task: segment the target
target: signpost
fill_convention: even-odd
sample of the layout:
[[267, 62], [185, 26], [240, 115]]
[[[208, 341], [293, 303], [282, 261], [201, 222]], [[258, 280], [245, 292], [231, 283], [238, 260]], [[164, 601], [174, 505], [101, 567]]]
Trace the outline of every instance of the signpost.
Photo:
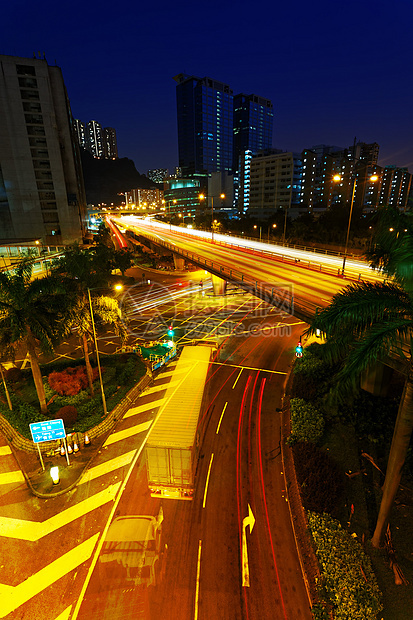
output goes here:
[[51, 441], [59, 439], [63, 439], [65, 447], [65, 451], [68, 465], [70, 465], [66, 441], [66, 435], [63, 420], [61, 419], [54, 419], [56, 420], [43, 421], [29, 424], [33, 442], [37, 444], [40, 459], [43, 470], [45, 470], [39, 446], [41, 442]]

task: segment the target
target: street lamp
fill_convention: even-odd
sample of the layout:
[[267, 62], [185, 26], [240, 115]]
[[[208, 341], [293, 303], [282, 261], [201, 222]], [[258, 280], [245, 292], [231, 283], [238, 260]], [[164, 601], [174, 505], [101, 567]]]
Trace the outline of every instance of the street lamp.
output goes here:
[[[270, 226], [268, 226], [267, 235], [267, 241], [269, 244], [269, 236], [270, 230]], [[273, 229], [277, 228], [277, 224], [273, 223], [272, 226]]]
[[[260, 231], [259, 238], [259, 239], [261, 243], [262, 232], [262, 228], [260, 225], [259, 230]], [[254, 225], [253, 228], [256, 229], [257, 229], [257, 225]]]
[[[92, 324], [97, 363], [98, 367], [99, 378], [103, 405], [104, 414], [105, 418], [107, 414], [107, 408], [105, 396], [104, 392], [102, 376], [98, 347], [95, 326], [93, 310], [90, 291], [87, 287], [90, 312]], [[122, 284], [116, 284], [114, 288], [116, 291], [120, 291], [124, 288]]]
[[[353, 207], [356, 187], [357, 180], [357, 176], [354, 177], [352, 192], [348, 225], [347, 230], [345, 246], [343, 261], [342, 270], [342, 274], [344, 277], [344, 272], [346, 260], [350, 229], [352, 216]], [[333, 175], [333, 181], [337, 183], [342, 182], [343, 178], [340, 174]], [[369, 181], [374, 182], [378, 180], [379, 176], [374, 174], [369, 177]]]
[[216, 198], [225, 199], [226, 195], [222, 193], [218, 196], [208, 195], [206, 198], [205, 195], [201, 193], [198, 197], [201, 201], [206, 199], [211, 198], [211, 208], [212, 212], [211, 221], [212, 234], [211, 239], [212, 243], [214, 240], [214, 212], [213, 201], [214, 197]]

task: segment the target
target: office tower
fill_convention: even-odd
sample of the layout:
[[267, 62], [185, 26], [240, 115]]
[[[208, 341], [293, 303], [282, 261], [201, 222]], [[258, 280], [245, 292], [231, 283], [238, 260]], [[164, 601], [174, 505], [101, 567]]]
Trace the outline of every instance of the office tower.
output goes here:
[[117, 159], [118, 157], [117, 141], [116, 132], [114, 128], [110, 127], [106, 127], [104, 130], [104, 154], [105, 158], [112, 159]]
[[157, 168], [159, 169], [154, 169], [148, 170], [147, 175], [150, 180], [156, 183], [163, 183], [164, 179], [168, 176], [168, 169], [163, 169]]
[[74, 119], [74, 127], [75, 133], [79, 146], [83, 148], [86, 148], [86, 124], [80, 120], [78, 119]]
[[274, 215], [276, 211], [287, 209], [291, 207], [294, 164], [293, 152], [284, 153], [274, 152], [268, 155], [266, 150], [253, 155], [250, 164], [250, 180], [249, 203], [248, 212], [250, 216], [260, 218], [268, 218]]
[[105, 146], [104, 133], [101, 124], [93, 120], [92, 120], [87, 123], [86, 142], [86, 149], [96, 158], [105, 158]]
[[199, 173], [226, 172], [232, 172], [233, 150], [233, 92], [227, 84], [206, 77], [200, 78], [181, 73], [174, 78], [176, 82], [179, 164], [182, 169], [183, 176]]
[[233, 168], [234, 172], [238, 170], [239, 164], [239, 157], [247, 150], [255, 152], [265, 149], [271, 148], [272, 144], [273, 120], [273, 106], [271, 101], [255, 95], [238, 94], [234, 96], [233, 103], [234, 112], [233, 113]]
[[79, 151], [75, 136], [75, 131], [68, 98], [60, 67], [48, 65], [46, 59], [26, 58], [0, 55], [0, 239], [5, 240], [28, 240], [41, 239], [44, 244], [53, 245], [82, 241], [85, 229], [86, 205]]

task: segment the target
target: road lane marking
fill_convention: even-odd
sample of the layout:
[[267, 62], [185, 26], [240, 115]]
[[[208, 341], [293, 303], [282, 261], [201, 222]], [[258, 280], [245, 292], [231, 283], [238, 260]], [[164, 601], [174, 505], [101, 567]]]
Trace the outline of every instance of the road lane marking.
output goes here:
[[219, 431], [222, 419], [225, 411], [228, 404], [228, 402], [225, 403], [225, 404], [222, 412], [220, 418], [217, 428], [216, 433], [217, 435], [219, 432]]
[[103, 445], [105, 447], [117, 442], [135, 435], [145, 431], [151, 426], [153, 420], [149, 420], [136, 426], [131, 427], [110, 435]]
[[144, 396], [156, 393], [165, 390], [170, 387], [172, 387], [178, 384], [178, 381], [171, 381], [160, 384], [159, 384], [149, 388], [142, 392], [141, 396]]
[[16, 470], [8, 472], [0, 473], [0, 485], [8, 484], [13, 483], [20, 482], [24, 482], [25, 480], [23, 473], [19, 470]]
[[1, 601], [0, 618], [4, 618], [20, 606], [73, 570], [89, 559], [92, 554], [99, 535], [99, 532], [77, 546], [54, 561], [16, 586], [11, 586], [4, 584], [0, 584], [0, 597]]
[[195, 601], [194, 620], [198, 620], [198, 615], [199, 595], [200, 573], [201, 554], [202, 546], [202, 540], [199, 540], [198, 554], [197, 565], [196, 589], [195, 596]]
[[12, 454], [12, 452], [9, 446], [5, 445], [7, 446], [0, 446], [0, 456], [2, 456]]
[[93, 480], [107, 473], [110, 473], [116, 470], [129, 464], [133, 458], [136, 451], [133, 450], [95, 466], [89, 469], [80, 480], [79, 485]]
[[212, 463], [214, 455], [212, 452], [211, 456], [208, 470], [206, 482], [205, 487], [203, 502], [203, 508], [205, 508], [206, 503], [206, 499], [209, 481], [210, 474], [211, 470]]
[[71, 605], [65, 609], [61, 614], [54, 619], [56, 620], [68, 620], [70, 616], [71, 608], [72, 610], [72, 605]]
[[46, 535], [55, 531], [80, 517], [85, 515], [109, 502], [114, 500], [121, 483], [121, 482], [111, 485], [102, 491], [70, 507], [42, 522], [11, 518], [2, 516], [0, 522], [0, 536], [33, 542], [38, 540]]
[[241, 368], [237, 377], [232, 387], [232, 389], [234, 389], [242, 372], [243, 370], [243, 368]]

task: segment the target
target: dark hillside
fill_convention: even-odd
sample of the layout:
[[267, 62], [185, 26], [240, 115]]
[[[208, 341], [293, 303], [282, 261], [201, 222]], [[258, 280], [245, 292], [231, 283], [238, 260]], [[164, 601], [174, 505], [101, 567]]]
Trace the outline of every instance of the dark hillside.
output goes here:
[[136, 169], [133, 161], [127, 158], [120, 158], [115, 160], [103, 159], [96, 159], [88, 152], [82, 149], [81, 156], [83, 172], [87, 203], [96, 205], [100, 203], [119, 205], [125, 200], [124, 196], [120, 196], [119, 193], [136, 189], [148, 189], [157, 187], [154, 183], [145, 176], [140, 174]]

